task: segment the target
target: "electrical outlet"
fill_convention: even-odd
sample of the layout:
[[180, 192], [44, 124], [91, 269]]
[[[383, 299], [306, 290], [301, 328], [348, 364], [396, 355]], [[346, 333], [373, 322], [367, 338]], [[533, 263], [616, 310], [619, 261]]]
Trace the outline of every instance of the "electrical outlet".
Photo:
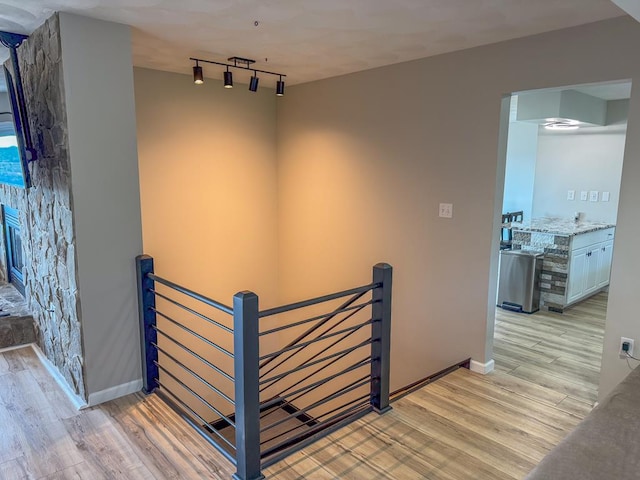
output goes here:
[[598, 202], [599, 196], [599, 192], [597, 191], [590, 191], [589, 194], [589, 201], [592, 202]]
[[[620, 344], [619, 352], [620, 358], [627, 358], [629, 354], [629, 356], [633, 356], [634, 340], [626, 337], [621, 337]], [[625, 351], [625, 347], [627, 347], [626, 349]]]
[[587, 201], [588, 197], [588, 192], [586, 191], [581, 191], [580, 196], [580, 200], [583, 201]]
[[575, 199], [575, 190], [568, 190], [567, 195], [567, 200], [572, 201]]
[[446, 218], [452, 218], [453, 214], [453, 204], [447, 203], [440, 203], [439, 206], [439, 217]]

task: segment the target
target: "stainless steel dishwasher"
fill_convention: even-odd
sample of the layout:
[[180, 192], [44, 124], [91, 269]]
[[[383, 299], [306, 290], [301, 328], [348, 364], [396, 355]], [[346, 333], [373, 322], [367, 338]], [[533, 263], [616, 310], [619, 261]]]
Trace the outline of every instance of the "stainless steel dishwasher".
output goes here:
[[500, 262], [497, 304], [501, 308], [517, 312], [532, 313], [539, 310], [540, 298], [540, 278], [544, 253], [519, 250], [501, 250], [500, 255]]

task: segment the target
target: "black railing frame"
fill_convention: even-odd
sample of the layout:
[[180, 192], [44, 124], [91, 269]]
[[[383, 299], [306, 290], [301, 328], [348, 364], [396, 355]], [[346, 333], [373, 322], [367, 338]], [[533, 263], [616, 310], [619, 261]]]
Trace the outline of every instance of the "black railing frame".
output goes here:
[[[237, 293], [233, 299], [233, 309], [155, 275], [153, 258], [147, 255], [136, 257], [141, 342], [143, 391], [148, 395], [160, 387], [159, 381], [156, 296], [155, 285], [156, 281], [181, 293], [201, 301], [222, 311], [233, 315], [235, 421], [235, 457], [223, 449], [205, 431], [186, 415], [180, 414], [215, 447], [236, 465], [238, 471], [231, 477], [235, 480], [264, 480], [261, 469], [308, 445], [312, 441], [372, 411], [382, 414], [390, 410], [389, 397], [392, 267], [384, 262], [373, 266], [373, 282], [369, 285], [260, 312], [258, 296], [254, 292], [245, 291]], [[371, 320], [362, 325], [371, 324], [371, 362], [369, 406], [354, 412], [348, 419], [339, 417], [323, 431], [315, 432], [290, 447], [283, 447], [281, 451], [265, 458], [261, 455], [260, 428], [260, 369], [262, 365], [260, 358], [260, 319], [354, 294], [358, 295], [371, 290]], [[169, 405], [178, 411], [176, 404], [168, 400]], [[333, 318], [334, 314], [326, 314], [327, 318]]]

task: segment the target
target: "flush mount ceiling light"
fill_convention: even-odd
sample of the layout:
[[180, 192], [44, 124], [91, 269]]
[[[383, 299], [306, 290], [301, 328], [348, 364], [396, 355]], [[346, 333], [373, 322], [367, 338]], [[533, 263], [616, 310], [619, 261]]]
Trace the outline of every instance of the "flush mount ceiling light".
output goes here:
[[252, 71], [253, 75], [250, 79], [249, 90], [253, 92], [257, 91], [259, 82], [258, 73], [277, 76], [279, 79], [276, 83], [276, 96], [284, 96], [285, 83], [283, 79], [287, 75], [279, 73], [256, 69], [251, 67], [255, 60], [235, 56], [228, 58], [228, 61], [234, 63], [226, 63], [196, 58], [189, 58], [196, 63], [193, 69], [194, 83], [199, 84], [204, 83], [203, 69], [199, 64], [200, 62], [223, 66], [227, 68], [223, 74], [224, 88], [233, 88], [233, 79], [232, 72], [228, 69], [232, 68]]
[[544, 128], [548, 130], [564, 131], [577, 130], [580, 126], [580, 122], [575, 120], [554, 118], [548, 118], [546, 123], [544, 124]]

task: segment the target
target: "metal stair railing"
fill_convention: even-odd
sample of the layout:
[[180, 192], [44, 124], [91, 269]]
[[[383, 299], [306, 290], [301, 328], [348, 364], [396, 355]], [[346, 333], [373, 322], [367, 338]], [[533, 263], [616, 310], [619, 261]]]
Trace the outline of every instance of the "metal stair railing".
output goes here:
[[372, 411], [383, 413], [389, 410], [389, 374], [392, 268], [385, 263], [374, 266], [371, 284], [275, 308], [260, 311], [258, 296], [252, 292], [240, 292], [234, 296], [231, 307], [155, 275], [152, 257], [141, 255], [136, 260], [137, 265], [144, 392], [157, 394], [237, 468], [233, 478], [239, 480], [256, 480], [264, 478], [261, 470], [335, 430]]

